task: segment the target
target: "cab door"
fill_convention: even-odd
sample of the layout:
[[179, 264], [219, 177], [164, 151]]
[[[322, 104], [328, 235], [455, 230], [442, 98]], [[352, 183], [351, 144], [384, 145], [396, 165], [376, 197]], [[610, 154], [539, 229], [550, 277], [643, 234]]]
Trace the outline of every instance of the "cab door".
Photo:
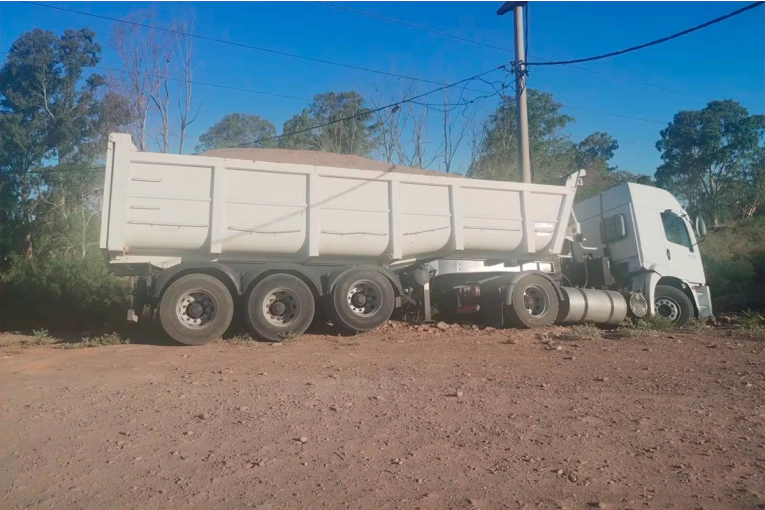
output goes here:
[[665, 253], [666, 259], [665, 265], [669, 268], [667, 274], [684, 280], [691, 283], [704, 284], [705, 278], [701, 258], [696, 241], [685, 214], [679, 214], [669, 210], [660, 213], [664, 236]]

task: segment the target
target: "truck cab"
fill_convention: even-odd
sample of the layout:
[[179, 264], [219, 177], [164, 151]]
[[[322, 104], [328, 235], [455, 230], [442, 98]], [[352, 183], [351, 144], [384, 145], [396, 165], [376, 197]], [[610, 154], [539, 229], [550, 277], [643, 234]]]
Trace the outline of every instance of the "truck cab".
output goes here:
[[[498, 279], [512, 281], [512, 275], [527, 272], [546, 273], [558, 279], [561, 289], [566, 285], [586, 290], [589, 298], [597, 299], [599, 292], [617, 292], [629, 300], [629, 308], [634, 316], [659, 315], [681, 326], [694, 318], [712, 316], [711, 296], [706, 282], [697, 239], [705, 234], [704, 222], [699, 222], [696, 230], [680, 203], [667, 191], [659, 188], [626, 182], [574, 205], [562, 254], [549, 260], [517, 265], [488, 261], [442, 260], [430, 264], [438, 271], [433, 287], [443, 296], [453, 299], [452, 289], [458, 289], [464, 295], [466, 289], [474, 289], [476, 283], [494, 282]], [[482, 306], [473, 306], [472, 300], [458, 297], [459, 309], [478, 310]], [[564, 301], [577, 293], [566, 291]], [[586, 310], [592, 303], [583, 305]]]
[[603, 257], [608, 259], [612, 275], [628, 284], [631, 290], [641, 290], [647, 296], [651, 314], [672, 315], [671, 310], [657, 310], [657, 306], [664, 306], [664, 301], [655, 298], [658, 286], [671, 286], [681, 291], [692, 301], [695, 317], [712, 316], [711, 300], [706, 281], [696, 234], [689, 216], [676, 199], [668, 192], [660, 188], [632, 183], [624, 183], [574, 205], [573, 210], [581, 237], [581, 243], [573, 248], [574, 259], [586, 255], [592, 259]]

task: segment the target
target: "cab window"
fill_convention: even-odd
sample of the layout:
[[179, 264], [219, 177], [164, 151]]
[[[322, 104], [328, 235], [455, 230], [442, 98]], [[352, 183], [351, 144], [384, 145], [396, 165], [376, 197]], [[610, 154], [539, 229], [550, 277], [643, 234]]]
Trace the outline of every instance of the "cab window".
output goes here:
[[661, 217], [666, 239], [670, 242], [676, 244], [683, 246], [693, 251], [693, 247], [690, 236], [685, 223], [682, 218], [675, 214], [670, 212], [662, 212]]

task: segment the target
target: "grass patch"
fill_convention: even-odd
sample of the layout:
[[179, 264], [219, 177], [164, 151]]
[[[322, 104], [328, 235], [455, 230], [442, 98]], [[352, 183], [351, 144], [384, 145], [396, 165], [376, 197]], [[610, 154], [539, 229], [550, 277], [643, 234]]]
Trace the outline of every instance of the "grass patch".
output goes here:
[[33, 340], [29, 341], [27, 345], [48, 345], [54, 343], [55, 339], [52, 337], [47, 329], [42, 329], [38, 330], [33, 330]]
[[249, 335], [245, 334], [238, 334], [223, 341], [228, 342], [234, 345], [249, 346], [254, 346], [258, 345], [258, 341]]
[[765, 320], [761, 314], [755, 311], [751, 310], [747, 310], [741, 314], [738, 320], [737, 327], [741, 329], [750, 330], [759, 330], [763, 328], [763, 323]]
[[641, 318], [631, 322], [630, 326], [628, 321], [627, 327], [640, 331], [665, 331], [675, 329], [674, 323], [669, 320], [658, 315], [654, 315]]
[[129, 340], [122, 337], [117, 333], [111, 333], [96, 337], [83, 337], [80, 341], [74, 342], [64, 342], [54, 345], [55, 348], [64, 349], [92, 348], [106, 346], [130, 344]]
[[623, 338], [649, 335], [661, 331], [666, 331], [675, 329], [675, 325], [669, 320], [657, 315], [636, 319], [627, 319], [612, 333], [614, 336]]
[[602, 338], [602, 331], [597, 326], [587, 323], [585, 324], [572, 326], [563, 336], [564, 340], [580, 341], [597, 340]]
[[692, 333], [699, 333], [709, 328], [708, 327], [703, 320], [693, 319], [686, 325], [682, 329]]

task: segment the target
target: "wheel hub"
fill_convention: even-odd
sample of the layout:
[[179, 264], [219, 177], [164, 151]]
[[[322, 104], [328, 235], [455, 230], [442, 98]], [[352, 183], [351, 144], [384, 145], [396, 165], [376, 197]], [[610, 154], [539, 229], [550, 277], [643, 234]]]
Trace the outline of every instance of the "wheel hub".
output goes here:
[[350, 288], [347, 294], [347, 302], [351, 311], [358, 316], [367, 317], [375, 314], [379, 308], [380, 303], [382, 299], [382, 291], [374, 282], [367, 280], [362, 280], [354, 283]]
[[359, 307], [363, 307], [366, 303], [367, 302], [367, 298], [363, 293], [359, 292], [358, 292], [354, 294], [352, 298], [352, 302], [355, 306]]
[[187, 310], [187, 314], [193, 319], [199, 319], [205, 313], [205, 308], [204, 304], [198, 301], [194, 301], [188, 305]]
[[533, 316], [537, 317], [546, 314], [547, 308], [546, 293], [540, 288], [534, 285], [535, 286], [529, 286], [524, 293], [524, 304], [529, 313]]
[[276, 326], [285, 326], [293, 322], [299, 316], [301, 308], [301, 304], [297, 294], [293, 290], [286, 288], [277, 288], [270, 292], [265, 298], [263, 302], [263, 309], [264, 317], [272, 324]]
[[666, 297], [662, 297], [655, 300], [656, 311], [658, 315], [675, 323], [679, 318], [681, 314], [679, 304], [673, 300]]
[[176, 315], [181, 324], [191, 329], [196, 329], [204, 327], [211, 323], [215, 318], [217, 314], [217, 301], [211, 293], [203, 289], [196, 289], [186, 293], [179, 298], [176, 307]]
[[271, 305], [270, 310], [271, 308], [271, 313], [278, 316], [283, 316], [286, 311], [287, 308], [285, 304], [281, 301], [276, 301]]

